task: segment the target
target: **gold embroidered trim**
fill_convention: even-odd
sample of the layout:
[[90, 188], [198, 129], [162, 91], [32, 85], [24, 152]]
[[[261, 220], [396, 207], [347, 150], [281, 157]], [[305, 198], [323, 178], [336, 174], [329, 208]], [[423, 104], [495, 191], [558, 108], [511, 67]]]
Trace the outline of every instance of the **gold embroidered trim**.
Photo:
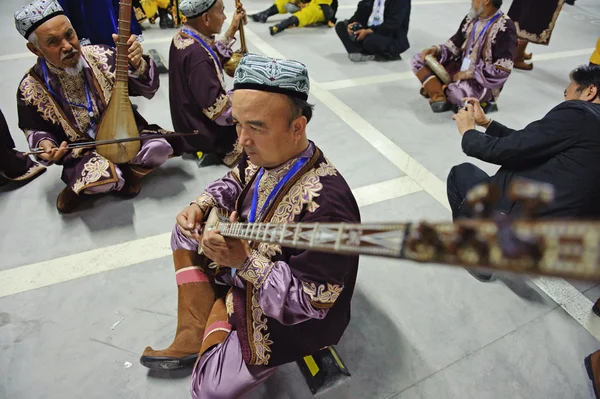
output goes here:
[[95, 45], [81, 47], [81, 51], [98, 83], [100, 89], [104, 97], [105, 104], [108, 104], [114, 87], [115, 73], [112, 66], [108, 63], [109, 57], [113, 56], [114, 52], [111, 48]]
[[98, 182], [103, 177], [111, 177], [111, 173], [109, 172], [110, 162], [106, 159], [100, 156], [95, 156], [85, 163], [84, 168], [81, 173], [81, 177], [76, 180], [72, 187], [73, 191], [78, 194], [81, 191], [94, 183]]
[[[213, 62], [214, 67], [218, 77], [221, 83], [223, 90], [226, 91], [226, 86], [224, 77], [223, 72], [220, 66], [220, 62], [214, 58], [207, 49], [205, 49], [203, 45], [194, 38], [189, 36], [183, 32], [179, 31], [182, 36], [188, 36], [192, 40], [197, 42], [206, 52], [208, 56]], [[196, 30], [192, 28], [189, 25], [185, 28], [195, 33], [204, 40], [207, 45], [212, 46], [214, 42], [214, 38], [210, 38], [205, 36]]]
[[335, 302], [343, 290], [343, 287], [339, 285], [330, 283], [315, 285], [317, 284], [303, 281], [302, 283], [303, 291], [308, 295], [313, 306], [320, 309], [332, 307]]
[[531, 33], [521, 29], [518, 22], [514, 21], [518, 36], [519, 39], [538, 44], [544, 45], [548, 45], [556, 23], [556, 21], [564, 4], [564, 0], [559, 0], [558, 4], [554, 12], [548, 27], [539, 34]]
[[194, 39], [188, 37], [184, 38], [179, 31], [174, 37], [173, 39], [173, 43], [176, 49], [180, 50], [184, 50], [185, 49], [194, 43]]
[[[60, 81], [63, 95], [68, 102], [87, 106], [87, 97], [85, 93], [84, 78], [83, 72], [73, 76], [63, 72], [56, 75]], [[82, 132], [87, 132], [90, 128], [90, 117], [87, 108], [74, 106], [70, 105], [69, 107], [73, 115], [78, 129]], [[94, 110], [95, 114], [99, 114], [94, 95], [90, 95], [92, 109]]]
[[[239, 140], [238, 142], [237, 138], [232, 151], [228, 152], [223, 159], [224, 164], [230, 168], [234, 166], [238, 161], [243, 151], [242, 147], [239, 144]], [[239, 171], [237, 177], [239, 182]]]
[[245, 264], [238, 270], [237, 274], [245, 280], [250, 282], [257, 288], [261, 288], [264, 281], [274, 266], [274, 262], [257, 250], [252, 250]]
[[136, 77], [139, 77], [144, 75], [148, 69], [148, 64], [144, 58], [142, 58], [139, 66], [136, 70], [132, 72], [132, 75]]
[[213, 121], [215, 120], [228, 109], [230, 102], [229, 98], [226, 94], [223, 93], [216, 99], [214, 104], [207, 108], [203, 109], [203, 113], [211, 120]]
[[217, 206], [217, 202], [215, 198], [210, 194], [207, 192], [203, 192], [200, 196], [195, 199], [192, 203], [197, 204], [205, 214], [205, 216], [207, 216], [206, 214], [207, 210], [213, 207]]
[[234, 311], [234, 301], [232, 292], [231, 291], [227, 294], [226, 299], [226, 308], [228, 317], [230, 317], [233, 315]]
[[74, 129], [62, 114], [54, 100], [50, 96], [46, 89], [41, 85], [42, 84], [29, 73], [20, 84], [19, 88], [23, 101], [37, 108], [38, 112], [43, 119], [54, 124], [60, 125], [67, 136], [72, 141], [82, 140], [82, 136]]
[[255, 287], [252, 287], [251, 304], [252, 314], [251, 312], [252, 322], [252, 327], [253, 335], [250, 343], [254, 350], [252, 352], [252, 358], [250, 364], [257, 365], [268, 365], [270, 358], [271, 349], [270, 347], [273, 343], [268, 332], [267, 320], [259, 303], [259, 289]]

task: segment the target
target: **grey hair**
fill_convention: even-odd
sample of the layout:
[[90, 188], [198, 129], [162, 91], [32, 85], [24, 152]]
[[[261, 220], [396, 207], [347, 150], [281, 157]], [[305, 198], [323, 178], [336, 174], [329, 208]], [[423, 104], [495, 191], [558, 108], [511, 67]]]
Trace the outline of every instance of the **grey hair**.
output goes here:
[[35, 32], [33, 32], [29, 35], [28, 40], [33, 46], [34, 46], [39, 49], [39, 39]]

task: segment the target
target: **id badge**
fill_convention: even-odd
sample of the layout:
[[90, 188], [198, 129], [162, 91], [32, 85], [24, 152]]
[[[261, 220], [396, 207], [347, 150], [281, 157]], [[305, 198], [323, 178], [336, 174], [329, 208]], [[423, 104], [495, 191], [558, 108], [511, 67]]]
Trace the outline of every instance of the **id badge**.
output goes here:
[[462, 63], [460, 71], [463, 72], [467, 71], [470, 69], [471, 63], [471, 59], [469, 58], [464, 58], [462, 62]]

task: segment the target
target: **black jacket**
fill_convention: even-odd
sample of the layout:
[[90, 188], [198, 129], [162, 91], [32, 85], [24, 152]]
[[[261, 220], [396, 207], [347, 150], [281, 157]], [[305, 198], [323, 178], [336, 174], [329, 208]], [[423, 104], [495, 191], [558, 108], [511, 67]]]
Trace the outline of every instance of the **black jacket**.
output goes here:
[[537, 217], [600, 217], [600, 105], [581, 101], [566, 101], [555, 107], [543, 118], [518, 131], [508, 128], [497, 122], [493, 122], [484, 134], [474, 130], [466, 131], [462, 140], [462, 147], [465, 154], [490, 163], [501, 165], [499, 171], [491, 178], [491, 182], [501, 187], [502, 197], [498, 210], [508, 213], [518, 211], [514, 203], [505, 197], [510, 182], [515, 176], [550, 183], [554, 186], [555, 196], [553, 203], [538, 212]]
[[[392, 52], [402, 53], [410, 47], [407, 36], [408, 32], [411, 8], [411, 0], [385, 0], [383, 24], [376, 26], [369, 27], [376, 33], [388, 38], [391, 42], [392, 47]], [[358, 4], [356, 12], [348, 22], [358, 22], [364, 26], [368, 26], [368, 20], [373, 10], [374, 0], [361, 0]]]

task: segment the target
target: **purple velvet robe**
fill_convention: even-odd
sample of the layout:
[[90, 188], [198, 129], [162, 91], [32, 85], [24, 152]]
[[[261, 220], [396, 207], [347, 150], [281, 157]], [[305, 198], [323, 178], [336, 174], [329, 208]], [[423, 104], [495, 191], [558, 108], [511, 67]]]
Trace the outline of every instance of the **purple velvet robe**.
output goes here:
[[[224, 343], [204, 354], [196, 365], [192, 383], [194, 397], [214, 397], [205, 392], [229, 392], [235, 398], [272, 374], [274, 366], [293, 361], [339, 341], [350, 319], [350, 304], [358, 269], [358, 257], [319, 253], [313, 251], [284, 248], [273, 244], [253, 243], [251, 256], [243, 267], [235, 271], [233, 278], [229, 268], [217, 273], [218, 282], [232, 286], [228, 302], [229, 323], [233, 330]], [[258, 216], [257, 221], [276, 223], [293, 222], [335, 222], [360, 223], [360, 214], [352, 193], [344, 180], [313, 143], [298, 157], [306, 157], [309, 161], [282, 189], [268, 208]], [[248, 162], [245, 155], [236, 168], [221, 179], [211, 184], [195, 202], [207, 213], [214, 206], [230, 211], [237, 210], [243, 221], [247, 219], [255, 187], [255, 179], [258, 168]], [[259, 184], [257, 209], [261, 209], [269, 193], [295, 162], [296, 158], [279, 167], [265, 172]], [[173, 234], [172, 249], [196, 249], [198, 244], [187, 239], [176, 229]], [[226, 387], [221, 386], [224, 375], [231, 375]], [[197, 395], [201, 390], [206, 396]]]
[[[58, 145], [62, 142], [73, 143], [83, 141], [91, 141], [95, 136], [87, 109], [72, 104], [88, 104], [85, 92], [84, 78], [88, 85], [96, 127], [101, 119], [112, 93], [115, 77], [116, 51], [112, 48], [102, 45], [81, 46], [81, 54], [84, 65], [82, 74], [71, 75], [47, 63], [47, 83], [44, 77], [41, 57], [24, 77], [20, 83], [17, 95], [19, 126], [24, 132], [31, 148], [37, 148], [42, 140], [49, 140]], [[94, 193], [120, 189], [124, 183], [119, 168], [92, 149], [90, 150], [71, 150], [59, 162], [63, 167], [62, 180], [76, 193]], [[129, 84], [129, 95], [152, 98], [160, 86], [155, 64], [148, 56], [144, 56], [143, 60], [137, 71], [130, 71]], [[140, 154], [129, 163], [143, 167], [146, 173], [162, 164], [174, 152], [171, 146], [165, 139], [153, 139], [143, 142]], [[135, 109], [134, 114], [139, 129], [150, 127]], [[48, 84], [52, 89], [54, 96], [48, 89]]]
[[186, 152], [196, 152], [213, 153], [219, 156], [228, 167], [234, 165], [242, 152], [236, 145], [237, 135], [231, 115], [231, 93], [226, 90], [222, 65], [232, 56], [230, 46], [233, 42], [217, 41], [213, 38], [206, 37], [186, 24], [183, 29], [189, 30], [199, 36], [212, 50], [217, 59], [196, 39], [181, 30], [174, 36], [169, 53], [169, 95], [172, 123], [176, 131], [185, 132], [198, 130], [198, 135], [184, 138]]
[[[494, 17], [473, 19], [467, 16], [462, 22], [457, 32], [444, 44], [439, 47], [439, 61], [452, 77], [460, 71], [464, 57], [470, 57], [471, 63], [467, 73], [468, 79], [456, 81], [449, 84], [446, 93], [448, 100], [455, 105], [462, 106], [464, 97], [474, 97], [483, 102], [495, 100], [499, 97], [500, 92], [512, 72], [514, 55], [516, 50], [517, 38], [515, 26], [511, 19], [501, 12], [499, 17], [492, 23], [482, 37], [477, 41], [479, 34], [489, 20]], [[417, 73], [425, 64], [417, 53], [412, 60], [413, 72]], [[478, 19], [476, 32], [473, 39], [473, 30]]]

